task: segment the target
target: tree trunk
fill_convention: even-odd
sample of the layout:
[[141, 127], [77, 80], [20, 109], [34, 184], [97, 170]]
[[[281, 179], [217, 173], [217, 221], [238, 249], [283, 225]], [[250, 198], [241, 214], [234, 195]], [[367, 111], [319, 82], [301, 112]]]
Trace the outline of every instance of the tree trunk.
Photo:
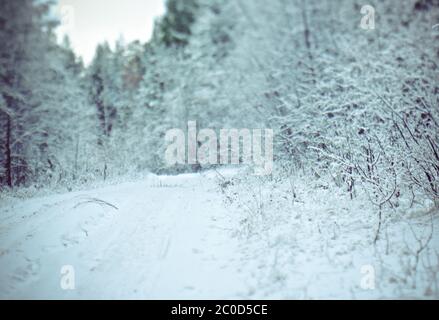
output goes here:
[[6, 129], [5, 150], [5, 167], [6, 181], [7, 185], [11, 188], [13, 187], [12, 174], [12, 167], [11, 146], [11, 120], [9, 115], [6, 115], [7, 122]]
[[302, 0], [301, 10], [302, 14], [302, 19], [304, 31], [304, 41], [308, 56], [309, 63], [310, 65], [310, 70], [312, 77], [312, 84], [316, 84], [314, 65], [314, 58], [312, 52], [311, 41], [310, 39], [311, 33], [308, 20], [306, 4], [305, 0]]

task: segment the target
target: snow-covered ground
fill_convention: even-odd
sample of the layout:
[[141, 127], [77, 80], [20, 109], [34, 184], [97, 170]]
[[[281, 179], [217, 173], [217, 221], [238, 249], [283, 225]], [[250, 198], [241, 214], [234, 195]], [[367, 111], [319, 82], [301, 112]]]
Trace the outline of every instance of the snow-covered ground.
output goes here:
[[[372, 245], [374, 221], [366, 221], [371, 216], [356, 214], [357, 210], [365, 210], [355, 202], [352, 208], [342, 196], [326, 191], [310, 194], [305, 187], [299, 188], [297, 202], [288, 205], [277, 200], [267, 209], [260, 211], [247, 205], [248, 212], [240, 209], [239, 202], [244, 203], [245, 197], [237, 192], [238, 184], [219, 187], [217, 172], [160, 177], [152, 175], [140, 181], [120, 184], [98, 189], [23, 200], [9, 198], [0, 203], [0, 298], [49, 299], [105, 299], [109, 298], [138, 299], [319, 298], [403, 298], [407, 297], [424, 298], [437, 297], [438, 262], [433, 261], [423, 267], [424, 259], [420, 259], [415, 284], [411, 283], [411, 277], [399, 270], [407, 259], [399, 255], [408, 243], [414, 244], [413, 250], [417, 249], [415, 240], [408, 239], [398, 244], [393, 241], [382, 241], [377, 245]], [[372, 290], [361, 287], [365, 265], [376, 268], [376, 288]], [[64, 265], [74, 267], [75, 290], [64, 290], [61, 285], [64, 276], [61, 272]], [[420, 231], [422, 242], [429, 233], [430, 215], [426, 214], [410, 227]], [[385, 231], [386, 238], [399, 239], [398, 235], [408, 232], [399, 220]], [[437, 255], [438, 237], [435, 229], [429, 245]], [[254, 187], [253, 192], [260, 195], [260, 203], [270, 203], [268, 195]], [[220, 174], [229, 179], [234, 171], [225, 171]], [[276, 191], [271, 190], [270, 195], [276, 197]], [[232, 199], [233, 194], [241, 200]], [[334, 210], [327, 210], [333, 204]]]
[[[246, 286], [239, 270], [238, 244], [236, 239], [231, 238], [226, 211], [212, 175], [184, 175], [173, 177], [161, 177], [153, 176], [137, 183], [128, 183], [100, 189], [6, 203], [1, 204], [0, 257], [0, 298], [90, 298], [94, 299], [113, 298], [240, 298]], [[74, 266], [76, 290], [62, 290], [60, 283], [62, 276], [60, 272], [63, 266]]]

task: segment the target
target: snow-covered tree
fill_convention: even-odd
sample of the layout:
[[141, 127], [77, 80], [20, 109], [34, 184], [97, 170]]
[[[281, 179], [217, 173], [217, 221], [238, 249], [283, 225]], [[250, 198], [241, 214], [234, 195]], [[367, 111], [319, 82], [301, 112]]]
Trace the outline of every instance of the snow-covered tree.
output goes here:
[[166, 13], [158, 25], [158, 28], [155, 33], [158, 41], [165, 44], [167, 46], [183, 46], [188, 43], [191, 32], [191, 27], [196, 19], [196, 13], [198, 6], [197, 0], [187, 0], [183, 1], [175, 0], [166, 0]]

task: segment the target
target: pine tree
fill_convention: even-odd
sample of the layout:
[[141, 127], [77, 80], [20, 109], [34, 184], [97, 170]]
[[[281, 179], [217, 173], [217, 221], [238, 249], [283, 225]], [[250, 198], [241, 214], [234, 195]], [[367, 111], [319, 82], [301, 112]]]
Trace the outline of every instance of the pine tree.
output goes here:
[[66, 179], [67, 175], [72, 172], [74, 141], [89, 123], [84, 119], [89, 118], [87, 104], [80, 83], [80, 77], [83, 71], [82, 63], [77, 59], [68, 45], [67, 38], [62, 47], [56, 44], [53, 32], [57, 22], [49, 18], [50, 2], [40, 2], [28, 0], [18, 1], [2, 1], [0, 16], [0, 40], [3, 44], [0, 49], [0, 124], [1, 128], [0, 145], [0, 185], [12, 187], [37, 182], [46, 183]]
[[166, 14], [159, 24], [159, 30], [155, 34], [159, 37], [158, 41], [165, 44], [167, 46], [184, 46], [188, 43], [191, 32], [191, 27], [196, 18], [196, 12], [198, 8], [197, 0], [187, 0], [183, 1], [177, 0], [166, 0]]

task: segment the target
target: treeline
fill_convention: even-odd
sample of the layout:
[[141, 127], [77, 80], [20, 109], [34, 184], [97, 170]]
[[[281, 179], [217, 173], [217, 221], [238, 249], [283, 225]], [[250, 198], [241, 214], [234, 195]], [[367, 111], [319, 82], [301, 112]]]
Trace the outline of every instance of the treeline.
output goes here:
[[168, 12], [156, 25], [153, 39], [147, 44], [133, 43], [126, 45], [119, 42], [113, 51], [108, 44], [99, 44], [92, 65], [86, 68], [70, 47], [68, 37], [59, 45], [55, 35], [55, 30], [59, 23], [50, 13], [53, 5], [51, 1], [17, 0], [0, 0], [0, 39], [2, 43], [0, 51], [0, 188], [33, 185], [39, 187], [55, 184], [68, 184], [74, 181], [81, 183], [122, 173], [128, 170], [137, 170], [155, 167], [155, 152], [149, 140], [160, 140], [154, 136], [155, 120], [158, 128], [166, 110], [160, 103], [166, 89], [164, 76], [173, 72], [169, 63], [179, 59], [174, 53], [178, 53], [188, 42], [197, 9], [195, 1], [167, 1]]
[[67, 46], [57, 46], [53, 33], [57, 23], [48, 17], [49, 4], [27, 0], [14, 1], [0, 0], [0, 9], [0, 86], [0, 187], [24, 186], [39, 180], [62, 179], [66, 173], [74, 174], [75, 166], [79, 166], [74, 152], [77, 139], [81, 132], [80, 125], [89, 125], [92, 129], [92, 122], [86, 123], [90, 113], [81, 85], [81, 74], [84, 68]]
[[167, 14], [156, 23], [154, 34], [150, 42], [99, 46], [92, 64], [84, 69], [67, 44], [56, 46], [53, 33], [57, 23], [46, 18], [49, 7], [30, 0], [12, 1], [2, 0], [0, 18], [1, 61], [0, 140], [0, 186], [13, 186], [79, 183], [145, 170], [164, 171], [164, 134], [170, 128], [184, 128], [190, 119], [203, 128], [271, 128], [275, 130], [277, 169], [283, 177], [301, 172], [319, 179], [327, 179], [343, 188], [354, 198], [358, 192], [367, 192], [377, 208], [396, 205], [400, 196], [422, 192], [438, 199], [439, 190], [439, 86], [438, 82], [439, 28], [433, 28], [439, 21], [439, 4], [436, 0], [371, 1], [376, 13], [375, 30], [364, 30], [360, 27], [362, 2], [355, 0], [320, 1], [314, 0], [275, 0], [268, 3], [262, 0], [167, 0]]

